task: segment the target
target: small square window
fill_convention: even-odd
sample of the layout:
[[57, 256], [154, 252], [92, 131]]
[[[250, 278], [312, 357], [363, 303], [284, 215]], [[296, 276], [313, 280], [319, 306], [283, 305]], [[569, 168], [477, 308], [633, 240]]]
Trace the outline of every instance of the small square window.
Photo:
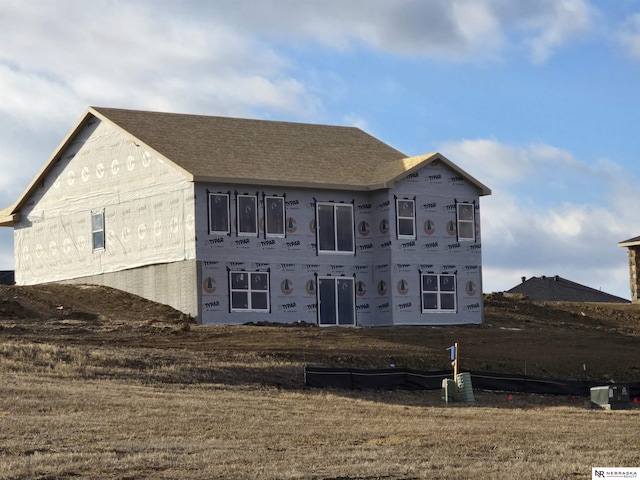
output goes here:
[[422, 304], [422, 312], [456, 312], [456, 278], [454, 274], [421, 274]]
[[240, 312], [257, 311], [266, 312], [270, 311], [269, 292], [269, 272], [231, 272], [230, 274], [230, 299], [232, 312]]

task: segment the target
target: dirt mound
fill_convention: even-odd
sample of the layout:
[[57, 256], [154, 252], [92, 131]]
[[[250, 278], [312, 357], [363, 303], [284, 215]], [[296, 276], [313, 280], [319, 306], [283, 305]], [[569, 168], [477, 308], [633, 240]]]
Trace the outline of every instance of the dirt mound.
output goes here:
[[157, 321], [174, 321], [181, 318], [182, 313], [168, 306], [146, 300], [138, 296], [105, 286], [85, 285], [46, 284], [30, 286], [0, 286], [0, 316], [6, 318], [31, 318], [40, 320], [55, 319], [95, 319], [134, 322], [150, 320]]
[[446, 349], [455, 342], [459, 342], [462, 370], [491, 371], [572, 379], [587, 378], [600, 381], [640, 381], [640, 305], [549, 302], [535, 302], [521, 296], [498, 293], [485, 295], [485, 320], [482, 325], [466, 326], [358, 328], [309, 328], [309, 324], [294, 324], [284, 329], [268, 324], [236, 326], [201, 326], [174, 309], [121, 291], [101, 286], [47, 284], [34, 286], [0, 286], [0, 339], [58, 344], [109, 345], [134, 349], [162, 349], [166, 353], [191, 351], [214, 356], [244, 356], [277, 358], [314, 365], [383, 368], [394, 362], [395, 366], [429, 370], [450, 369], [449, 354]]

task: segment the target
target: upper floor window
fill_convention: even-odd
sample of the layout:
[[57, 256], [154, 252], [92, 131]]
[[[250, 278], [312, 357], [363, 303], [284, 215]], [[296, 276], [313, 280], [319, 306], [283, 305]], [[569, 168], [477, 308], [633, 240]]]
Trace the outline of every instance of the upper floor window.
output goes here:
[[397, 230], [398, 238], [409, 238], [413, 239], [416, 237], [415, 232], [415, 201], [410, 199], [396, 199], [396, 208]]
[[258, 231], [257, 199], [257, 195], [237, 195], [237, 232], [239, 236], [253, 235], [257, 235]]
[[455, 312], [457, 303], [456, 300], [456, 281], [455, 274], [435, 274], [430, 273], [421, 275], [422, 312]]
[[457, 203], [457, 226], [458, 240], [462, 240], [475, 241], [475, 205], [472, 203]]
[[93, 250], [99, 250], [105, 248], [105, 231], [104, 214], [104, 210], [99, 212], [92, 212], [91, 216], [92, 236], [92, 246]]
[[208, 205], [209, 209], [209, 234], [230, 234], [229, 196], [228, 194], [214, 193], [209, 193], [209, 201]]
[[269, 291], [269, 272], [264, 272], [229, 271], [230, 279], [230, 303], [232, 312], [249, 311], [258, 311], [265, 312], [270, 310]]
[[352, 204], [321, 202], [316, 203], [316, 229], [318, 253], [335, 253], [354, 254], [355, 250], [354, 231], [354, 217]]
[[265, 236], [270, 237], [285, 237], [285, 202], [283, 197], [266, 196], [264, 200], [264, 206]]

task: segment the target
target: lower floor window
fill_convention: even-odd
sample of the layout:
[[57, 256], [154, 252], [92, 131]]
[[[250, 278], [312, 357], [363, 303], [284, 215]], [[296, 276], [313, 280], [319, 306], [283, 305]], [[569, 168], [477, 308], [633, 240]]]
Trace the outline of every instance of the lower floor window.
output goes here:
[[230, 271], [230, 286], [231, 308], [231, 312], [252, 311], [257, 311], [266, 312], [270, 311], [269, 290], [269, 272], [258, 272]]
[[455, 312], [457, 303], [456, 300], [456, 279], [454, 274], [434, 274], [430, 273], [421, 275], [422, 313], [435, 311], [448, 312]]
[[353, 278], [349, 277], [318, 277], [318, 285], [317, 289], [318, 301], [318, 319], [320, 326], [329, 326], [334, 325], [353, 326], [356, 324], [355, 307], [355, 283]]

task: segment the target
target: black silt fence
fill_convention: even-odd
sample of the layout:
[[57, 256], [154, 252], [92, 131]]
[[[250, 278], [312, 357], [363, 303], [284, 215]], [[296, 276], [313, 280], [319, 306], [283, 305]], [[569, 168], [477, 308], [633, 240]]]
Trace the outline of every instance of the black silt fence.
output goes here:
[[[409, 369], [400, 368], [388, 369], [365, 369], [305, 367], [305, 384], [310, 387], [323, 388], [355, 389], [359, 390], [370, 389], [436, 390], [442, 388], [442, 379], [454, 377], [450, 371], [425, 372]], [[473, 388], [479, 390], [560, 395], [590, 397], [590, 388], [594, 386], [602, 386], [603, 382], [556, 379], [523, 375], [487, 372], [470, 372]], [[640, 398], [640, 382], [626, 383], [615, 384], [629, 387], [630, 398]]]

